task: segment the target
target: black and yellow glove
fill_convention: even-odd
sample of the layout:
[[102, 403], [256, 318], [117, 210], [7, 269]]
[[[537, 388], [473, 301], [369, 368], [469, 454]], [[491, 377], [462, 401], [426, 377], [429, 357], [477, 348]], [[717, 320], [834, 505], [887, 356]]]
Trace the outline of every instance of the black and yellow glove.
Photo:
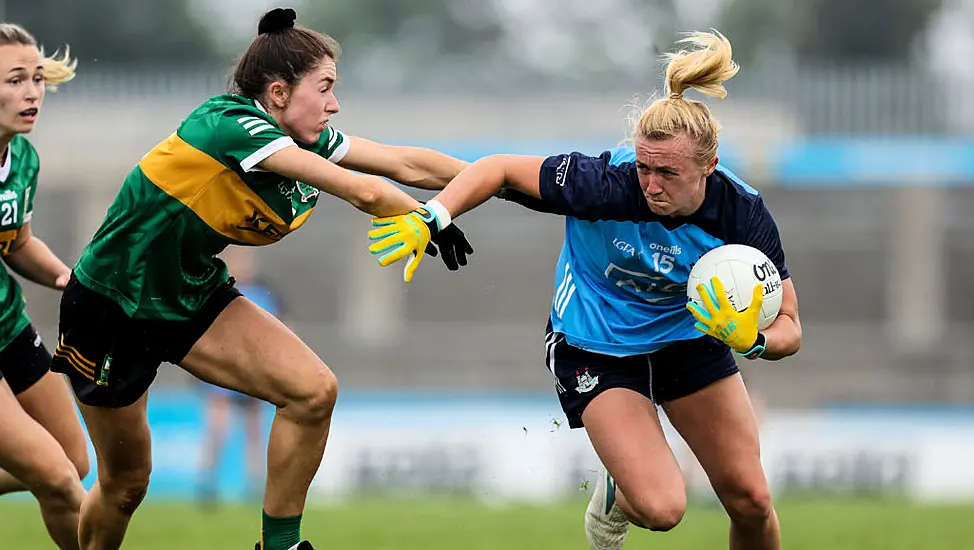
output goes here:
[[452, 220], [448, 211], [436, 201], [431, 201], [426, 205], [404, 215], [373, 219], [374, 228], [368, 235], [370, 240], [376, 241], [368, 248], [373, 255], [381, 255], [377, 262], [383, 266], [387, 266], [401, 259], [408, 257], [404, 269], [404, 282], [410, 282], [424, 254], [436, 255], [436, 250], [430, 245], [431, 241], [437, 245], [449, 270], [456, 270], [467, 263], [467, 255], [474, 253], [472, 248], [459, 228], [451, 224]]
[[[442, 255], [442, 261], [450, 271], [456, 271], [462, 266], [467, 266], [467, 256], [473, 254], [473, 250], [469, 242], [467, 241], [463, 232], [456, 224], [451, 224], [432, 235], [431, 241], [439, 248], [439, 251]], [[436, 256], [436, 248], [428, 244], [426, 251], [427, 255]]]

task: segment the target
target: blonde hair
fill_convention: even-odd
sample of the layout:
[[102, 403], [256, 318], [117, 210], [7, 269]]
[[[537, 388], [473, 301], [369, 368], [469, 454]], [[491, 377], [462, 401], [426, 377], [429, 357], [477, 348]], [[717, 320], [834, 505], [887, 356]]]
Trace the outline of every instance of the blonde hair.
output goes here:
[[[46, 86], [50, 89], [55, 90], [57, 86], [73, 79], [76, 75], [77, 60], [70, 59], [70, 48], [66, 45], [64, 54], [58, 57], [58, 50], [51, 56], [45, 57], [42, 47], [38, 49], [42, 59], [42, 65], [45, 71], [44, 78]], [[0, 45], [24, 45], [38, 47], [36, 40], [24, 27], [11, 23], [0, 23]]]
[[694, 141], [694, 159], [701, 164], [705, 164], [715, 157], [717, 152], [717, 137], [720, 127], [709, 108], [703, 102], [683, 99], [683, 93], [691, 88], [711, 97], [724, 98], [727, 93], [722, 83], [733, 77], [739, 70], [739, 66], [733, 61], [731, 43], [721, 34], [715, 30], [711, 33], [699, 32], [690, 33], [677, 44], [691, 44], [695, 48], [665, 54], [668, 64], [666, 70], [666, 87], [667, 97], [658, 99], [650, 104], [637, 118], [633, 130], [633, 136], [654, 140], [670, 139], [685, 136]]

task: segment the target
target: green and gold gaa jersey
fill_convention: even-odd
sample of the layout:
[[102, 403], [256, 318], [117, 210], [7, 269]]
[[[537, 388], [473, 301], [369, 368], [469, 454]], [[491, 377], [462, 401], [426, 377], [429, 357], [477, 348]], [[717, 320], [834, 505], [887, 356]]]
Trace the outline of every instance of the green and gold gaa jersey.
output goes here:
[[177, 320], [190, 318], [213, 292], [229, 279], [225, 264], [215, 256], [228, 245], [268, 245], [276, 242], [305, 223], [317, 203], [318, 189], [260, 169], [257, 165], [276, 151], [296, 145], [337, 163], [348, 151], [348, 142], [340, 132], [328, 127], [314, 144], [296, 144], [257, 102], [237, 95], [223, 95], [211, 98], [195, 109], [180, 125], [178, 131], [149, 151], [125, 180], [106, 217], [75, 267], [75, 274], [83, 285], [116, 301], [130, 317]]
[[[23, 230], [24, 226], [32, 217], [33, 199], [36, 190], [39, 168], [39, 159], [35, 150], [26, 138], [17, 134], [9, 144], [9, 151], [0, 167], [0, 256], [8, 254], [14, 242]], [[0, 349], [5, 348], [30, 322], [26, 313], [25, 302], [20, 285], [5, 268], [0, 268]]]

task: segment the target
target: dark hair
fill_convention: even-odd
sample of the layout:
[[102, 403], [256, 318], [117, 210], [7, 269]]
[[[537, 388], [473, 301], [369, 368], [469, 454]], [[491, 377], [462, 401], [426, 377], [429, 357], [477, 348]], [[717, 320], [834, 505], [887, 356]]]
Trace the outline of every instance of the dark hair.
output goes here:
[[289, 8], [276, 8], [264, 14], [258, 25], [258, 35], [238, 60], [233, 75], [232, 92], [255, 99], [262, 97], [270, 83], [280, 79], [289, 85], [294, 85], [315, 68], [326, 57], [336, 61], [340, 53], [340, 45], [333, 38], [303, 27], [295, 26], [296, 12]]

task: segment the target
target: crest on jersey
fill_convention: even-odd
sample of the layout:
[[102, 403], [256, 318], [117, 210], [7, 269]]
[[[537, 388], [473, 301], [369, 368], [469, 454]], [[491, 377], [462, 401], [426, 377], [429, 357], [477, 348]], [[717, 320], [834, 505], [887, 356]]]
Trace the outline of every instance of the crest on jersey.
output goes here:
[[320, 191], [316, 188], [301, 182], [296, 182], [296, 187], [301, 196], [301, 202], [308, 203], [312, 199], [318, 196]]
[[579, 393], [587, 393], [594, 389], [598, 383], [599, 377], [597, 376], [591, 376], [586, 367], [583, 371], [576, 371], [575, 373], [577, 380], [577, 384], [576, 391]]

